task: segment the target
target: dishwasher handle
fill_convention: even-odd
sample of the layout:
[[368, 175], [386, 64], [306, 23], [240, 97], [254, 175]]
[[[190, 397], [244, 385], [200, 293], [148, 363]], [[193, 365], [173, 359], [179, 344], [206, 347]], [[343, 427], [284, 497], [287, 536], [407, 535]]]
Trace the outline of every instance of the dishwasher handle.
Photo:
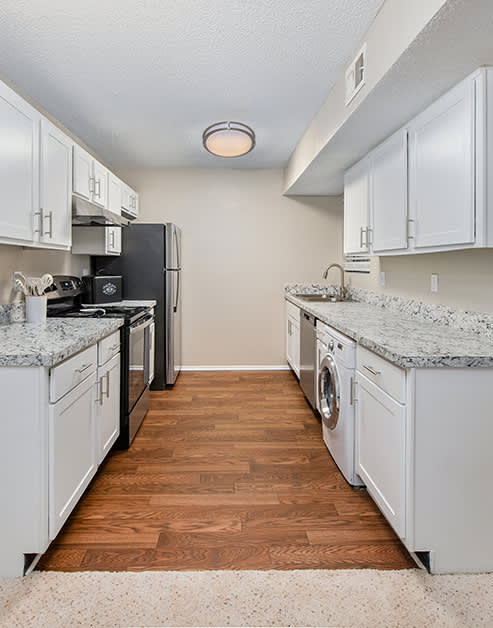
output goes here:
[[309, 314], [304, 311], [302, 311], [303, 318], [311, 323], [315, 326], [316, 321], [315, 317]]

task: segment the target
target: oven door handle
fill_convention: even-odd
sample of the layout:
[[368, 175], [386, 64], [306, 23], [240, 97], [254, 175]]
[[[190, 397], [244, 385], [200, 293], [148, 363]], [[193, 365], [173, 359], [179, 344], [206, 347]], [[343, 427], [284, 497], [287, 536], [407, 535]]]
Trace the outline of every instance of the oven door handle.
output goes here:
[[151, 325], [154, 320], [154, 317], [150, 316], [152, 317], [147, 318], [144, 322], [137, 324], [134, 326], [130, 326], [130, 335], [131, 335], [138, 332], [143, 330]]

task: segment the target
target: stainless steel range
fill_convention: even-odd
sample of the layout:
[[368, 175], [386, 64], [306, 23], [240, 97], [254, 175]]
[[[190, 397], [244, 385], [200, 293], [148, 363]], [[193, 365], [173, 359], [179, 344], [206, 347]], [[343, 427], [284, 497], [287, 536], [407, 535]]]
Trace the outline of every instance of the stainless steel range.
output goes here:
[[124, 325], [121, 329], [121, 391], [120, 414], [120, 436], [114, 446], [121, 449], [128, 448], [133, 440], [149, 408], [149, 386], [154, 376], [154, 357], [151, 352], [153, 347], [154, 321], [153, 309], [146, 306], [105, 305], [104, 307], [81, 305], [84, 298], [84, 285], [79, 277], [65, 276], [54, 276], [54, 283], [47, 292], [49, 317], [70, 318], [124, 318]]

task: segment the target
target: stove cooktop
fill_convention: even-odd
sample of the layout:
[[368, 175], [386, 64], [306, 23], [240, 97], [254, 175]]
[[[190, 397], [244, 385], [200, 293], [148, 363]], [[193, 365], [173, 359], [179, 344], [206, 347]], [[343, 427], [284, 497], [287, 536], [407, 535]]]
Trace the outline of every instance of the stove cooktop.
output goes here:
[[61, 305], [60, 307], [50, 306], [48, 313], [48, 317], [67, 318], [123, 318], [127, 324], [131, 323], [138, 319], [151, 309], [145, 306], [132, 306], [78, 307], [69, 307]]

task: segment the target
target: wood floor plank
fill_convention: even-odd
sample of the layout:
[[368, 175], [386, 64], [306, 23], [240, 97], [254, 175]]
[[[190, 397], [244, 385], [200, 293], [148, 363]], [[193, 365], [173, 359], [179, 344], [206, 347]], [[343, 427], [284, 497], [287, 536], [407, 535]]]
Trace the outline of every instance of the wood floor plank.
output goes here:
[[353, 490], [344, 480], [323, 443], [320, 420], [310, 408], [292, 372], [183, 372], [172, 389], [151, 392], [151, 408], [129, 451], [112, 451], [54, 542], [39, 563], [38, 568], [68, 571], [93, 570], [137, 570], [344, 568], [366, 567], [390, 569], [414, 567], [413, 561], [366, 492]]
[[330, 544], [313, 546], [309, 545], [295, 545], [283, 544], [270, 546], [269, 551], [273, 567], [284, 569], [342, 569], [358, 568], [363, 569], [367, 568], [380, 569], [404, 569], [416, 566], [400, 542], [390, 541], [375, 543], [371, 542]]

